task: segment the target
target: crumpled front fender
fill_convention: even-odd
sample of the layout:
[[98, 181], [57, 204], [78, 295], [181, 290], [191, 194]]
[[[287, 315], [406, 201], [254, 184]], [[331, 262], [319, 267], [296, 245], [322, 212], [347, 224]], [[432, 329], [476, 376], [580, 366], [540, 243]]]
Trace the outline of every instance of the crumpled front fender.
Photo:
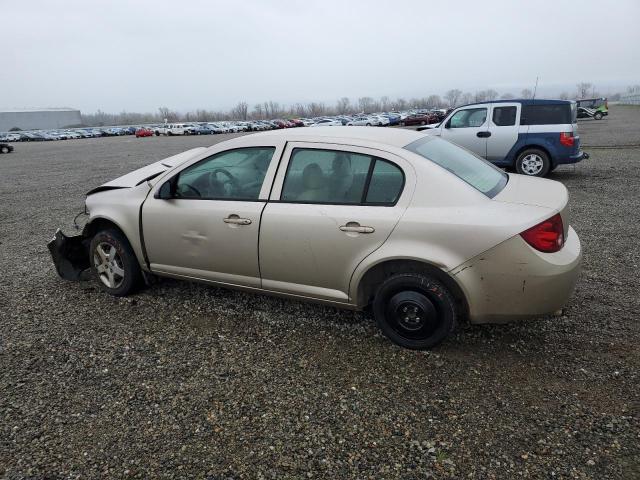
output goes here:
[[67, 236], [58, 228], [53, 239], [47, 245], [51, 255], [58, 274], [62, 279], [73, 281], [78, 281], [82, 279], [82, 274], [90, 268], [89, 253], [89, 245], [90, 239], [81, 234], [72, 236]]

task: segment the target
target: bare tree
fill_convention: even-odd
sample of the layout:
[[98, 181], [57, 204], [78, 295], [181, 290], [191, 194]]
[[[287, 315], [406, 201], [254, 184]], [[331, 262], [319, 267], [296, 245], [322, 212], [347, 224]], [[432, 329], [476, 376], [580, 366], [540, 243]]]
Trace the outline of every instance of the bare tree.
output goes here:
[[442, 104], [442, 100], [440, 96], [438, 95], [431, 95], [427, 98], [426, 103], [429, 108], [433, 108], [440, 107]]
[[462, 95], [462, 91], [458, 89], [451, 89], [446, 92], [445, 97], [450, 107], [454, 107], [458, 105], [458, 101]]
[[231, 115], [235, 118], [241, 120], [246, 121], [248, 117], [248, 106], [247, 102], [241, 101], [236, 106], [231, 112]]
[[338, 100], [336, 107], [336, 110], [338, 114], [344, 114], [348, 113], [351, 107], [350, 106], [350, 101], [348, 97], [343, 97]]
[[471, 93], [467, 92], [461, 96], [460, 103], [462, 105], [471, 103], [474, 101], [474, 97]]
[[511, 93], [505, 93], [499, 97], [503, 100], [508, 100], [513, 99], [516, 97]]
[[382, 96], [379, 101], [380, 109], [384, 111], [386, 111], [389, 109], [389, 105], [390, 101], [388, 96]]
[[264, 112], [263, 105], [261, 104], [256, 104], [254, 107], [252, 115], [255, 119], [263, 119], [264, 117]]
[[488, 92], [483, 90], [481, 91], [477, 91], [474, 97], [474, 101], [477, 102], [483, 102], [487, 100], [488, 98], [487, 93]]
[[171, 111], [169, 108], [165, 107], [160, 107], [158, 110], [162, 121], [174, 122], [179, 120], [179, 116], [177, 112]]
[[324, 103], [311, 102], [306, 107], [308, 112], [310, 116], [315, 117], [325, 115], [326, 109]]
[[524, 99], [530, 99], [533, 97], [533, 93], [530, 89], [526, 88], [521, 91], [521, 97]]
[[559, 99], [562, 100], [568, 100], [569, 98], [569, 94], [565, 91], [561, 93], [560, 92]]
[[369, 97], [360, 97], [358, 100], [358, 104], [360, 111], [361, 111], [365, 113], [369, 113], [373, 112], [374, 101], [373, 98]]
[[407, 108], [407, 103], [405, 99], [403, 98], [398, 98], [394, 103], [394, 105], [395, 109], [399, 110], [403, 110]]
[[582, 82], [577, 84], [577, 99], [581, 99], [585, 98], [589, 96], [589, 91], [594, 86], [590, 83], [586, 82]]
[[496, 90], [492, 89], [488, 89], [486, 92], [486, 96], [487, 100], [492, 101], [498, 98], [499, 93]]

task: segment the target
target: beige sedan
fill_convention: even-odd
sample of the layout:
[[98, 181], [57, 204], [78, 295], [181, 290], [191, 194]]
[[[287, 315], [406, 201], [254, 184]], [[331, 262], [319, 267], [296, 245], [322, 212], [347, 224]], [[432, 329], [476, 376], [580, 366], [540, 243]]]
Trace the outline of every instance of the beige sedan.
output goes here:
[[387, 337], [401, 346], [417, 349], [430, 348], [442, 341], [464, 316], [474, 323], [502, 322], [552, 313], [563, 306], [574, 289], [581, 263], [581, 248], [577, 234], [569, 225], [567, 189], [559, 182], [505, 173], [471, 153], [447, 141], [407, 130], [358, 127], [327, 127], [323, 129], [291, 129], [246, 135], [206, 148], [195, 149], [144, 167], [92, 190], [86, 198], [87, 223], [81, 236], [68, 237], [58, 231], [49, 246], [60, 276], [76, 280], [89, 267], [101, 288], [112, 295], [129, 295], [155, 275], [327, 303], [341, 308], [360, 309], [371, 306], [377, 323]]

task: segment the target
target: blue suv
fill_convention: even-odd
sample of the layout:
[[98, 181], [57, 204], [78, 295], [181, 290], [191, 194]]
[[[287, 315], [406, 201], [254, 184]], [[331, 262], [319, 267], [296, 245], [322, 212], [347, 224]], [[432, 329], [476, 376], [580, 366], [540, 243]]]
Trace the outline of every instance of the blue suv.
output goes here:
[[559, 165], [579, 162], [589, 156], [580, 150], [580, 139], [577, 133], [576, 102], [560, 100], [523, 99], [486, 102], [471, 104], [456, 108], [439, 124], [417, 128], [430, 135], [437, 135], [472, 151], [498, 166], [514, 169], [517, 173], [532, 176], [545, 176]]

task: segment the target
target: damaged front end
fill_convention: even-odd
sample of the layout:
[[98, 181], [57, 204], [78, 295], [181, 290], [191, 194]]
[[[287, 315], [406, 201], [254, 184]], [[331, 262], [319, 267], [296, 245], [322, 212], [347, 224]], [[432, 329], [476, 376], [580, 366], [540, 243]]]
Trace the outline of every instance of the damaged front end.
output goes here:
[[53, 239], [47, 245], [51, 255], [58, 274], [62, 279], [73, 281], [78, 281], [84, 278], [84, 273], [90, 268], [89, 253], [90, 239], [83, 234], [67, 236], [58, 228]]

